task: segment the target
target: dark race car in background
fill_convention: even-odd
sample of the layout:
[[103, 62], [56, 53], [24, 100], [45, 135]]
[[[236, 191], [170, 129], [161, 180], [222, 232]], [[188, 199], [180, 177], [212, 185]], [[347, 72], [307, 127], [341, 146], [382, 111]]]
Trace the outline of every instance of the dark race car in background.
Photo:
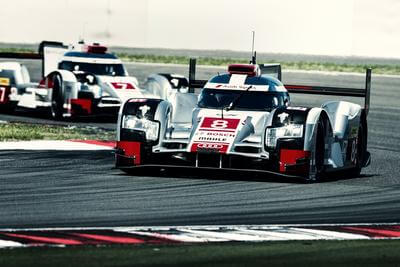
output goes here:
[[[283, 85], [280, 80], [281, 74], [280, 65], [237, 64], [228, 66], [228, 73], [216, 75], [207, 81], [195, 80], [195, 60], [190, 63], [190, 75], [189, 84], [191, 88], [202, 88], [200, 94], [176, 92], [168, 99], [146, 98], [133, 98], [127, 101], [120, 110], [118, 125], [116, 156], [116, 167], [133, 174], [141, 167], [160, 167], [177, 166], [189, 168], [248, 169], [276, 173], [286, 176], [299, 176], [309, 180], [317, 180], [327, 173], [340, 170], [346, 170], [353, 175], [359, 175], [361, 169], [370, 163], [370, 155], [367, 151], [367, 119], [369, 104], [371, 69], [367, 70], [366, 89], [360, 89], [288, 85]], [[303, 107], [291, 105], [289, 92], [360, 97], [365, 98], [364, 106], [344, 101], [327, 101], [319, 107]]]

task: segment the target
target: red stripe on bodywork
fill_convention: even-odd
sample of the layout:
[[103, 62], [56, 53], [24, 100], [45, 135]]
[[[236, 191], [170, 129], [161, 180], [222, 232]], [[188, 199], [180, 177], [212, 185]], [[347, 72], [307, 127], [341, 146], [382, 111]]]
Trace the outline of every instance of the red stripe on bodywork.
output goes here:
[[[74, 105], [80, 106], [81, 109], [86, 111], [88, 113], [86, 114], [91, 114], [91, 109], [92, 103], [91, 99], [72, 99], [70, 100], [71, 106]], [[72, 112], [74, 112], [74, 110], [72, 107]]]
[[[304, 158], [308, 158], [310, 156], [310, 152], [309, 151], [297, 150], [285, 149], [281, 149], [280, 152], [280, 163], [279, 161], [280, 168], [280, 172], [285, 172], [286, 170], [285, 166], [288, 165], [292, 165], [296, 164], [297, 160]], [[300, 170], [303, 171], [305, 170]]]
[[132, 83], [126, 82], [111, 82], [111, 85], [116, 89], [135, 89], [135, 88]]
[[112, 243], [125, 244], [141, 244], [146, 242], [143, 240], [130, 237], [126, 237], [108, 236], [95, 234], [75, 233], [70, 233], [73, 235], [84, 238], [91, 239], [99, 241], [103, 241]]
[[307, 90], [311, 90], [314, 88], [311, 86], [295, 85], [285, 85], [284, 84], [285, 88], [290, 89], [298, 89]]
[[22, 234], [8, 233], [2, 233], [7, 236], [19, 238], [27, 240], [39, 242], [44, 243], [58, 244], [69, 245], [79, 245], [83, 244], [82, 242], [77, 240], [71, 239], [58, 238], [50, 237], [45, 237]]
[[387, 237], [400, 237], [400, 231], [396, 231], [384, 229], [380, 229], [364, 227], [342, 227], [342, 229], [347, 230], [353, 233], [364, 234], [366, 234], [372, 237], [380, 238]]
[[220, 132], [224, 132], [235, 133], [236, 130], [231, 129], [225, 130], [227, 129], [218, 130], [220, 129], [203, 128], [200, 128], [199, 131], [205, 131]]
[[193, 143], [191, 147], [191, 152], [210, 152], [226, 154], [228, 150], [229, 146], [229, 144], [219, 143], [215, 142], [213, 143], [209, 142], [209, 143], [204, 142], [198, 143]]
[[117, 141], [116, 147], [118, 148], [116, 149], [122, 149], [127, 157], [134, 157], [134, 162], [132, 162], [136, 165], [139, 165], [141, 162], [141, 157], [140, 153], [141, 149], [141, 144], [140, 142], [126, 141]]

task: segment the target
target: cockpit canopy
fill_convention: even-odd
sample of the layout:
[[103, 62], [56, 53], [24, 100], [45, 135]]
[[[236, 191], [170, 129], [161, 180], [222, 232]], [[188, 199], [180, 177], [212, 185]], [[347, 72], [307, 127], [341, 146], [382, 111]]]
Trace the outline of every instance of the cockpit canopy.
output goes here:
[[275, 108], [287, 105], [289, 102], [289, 97], [288, 93], [280, 92], [272, 92], [254, 91], [248, 90], [250, 91], [226, 90], [210, 89], [204, 88], [199, 96], [198, 107], [203, 108], [219, 109], [228, 107], [235, 99], [239, 99], [238, 100], [235, 106], [235, 110], [267, 111], [270, 111]]
[[59, 69], [62, 69], [74, 72], [74, 71], [78, 71], [87, 72], [97, 75], [108, 76], [127, 76], [127, 72], [126, 72], [124, 67], [122, 64], [102, 63], [92, 63], [80, 62], [66, 61], [62, 61], [59, 65]]
[[[61, 61], [58, 66], [58, 68], [74, 72], [88, 72], [96, 75], [109, 76], [128, 76], [127, 72], [120, 60], [114, 55], [109, 53], [94, 53], [89, 50], [89, 52], [72, 51], [65, 53]], [[103, 48], [100, 46], [95, 48], [98, 49]]]
[[198, 107], [203, 108], [219, 109], [227, 107], [235, 101], [234, 110], [241, 110], [264, 111], [270, 111], [275, 108], [288, 105], [290, 101], [289, 95], [281, 82], [273, 77], [264, 75], [258, 76], [249, 76], [239, 75], [244, 77], [243, 84], [239, 85], [232, 82], [235, 74], [224, 74], [216, 76], [209, 80], [203, 89], [199, 97], [198, 103]]

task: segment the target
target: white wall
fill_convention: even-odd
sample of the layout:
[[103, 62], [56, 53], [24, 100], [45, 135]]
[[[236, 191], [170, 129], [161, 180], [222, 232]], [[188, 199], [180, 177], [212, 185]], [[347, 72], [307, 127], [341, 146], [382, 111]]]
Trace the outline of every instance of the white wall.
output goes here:
[[256, 30], [256, 50], [262, 52], [272, 52], [341, 55], [363, 55], [381, 57], [400, 57], [400, 0], [394, 0], [252, 0], [241, 1], [235, 0], [85, 0], [12, 0], [0, 9], [0, 42], [38, 42], [44, 39], [50, 40], [75, 41], [80, 37], [114, 45], [145, 47], [251, 50], [251, 31]]

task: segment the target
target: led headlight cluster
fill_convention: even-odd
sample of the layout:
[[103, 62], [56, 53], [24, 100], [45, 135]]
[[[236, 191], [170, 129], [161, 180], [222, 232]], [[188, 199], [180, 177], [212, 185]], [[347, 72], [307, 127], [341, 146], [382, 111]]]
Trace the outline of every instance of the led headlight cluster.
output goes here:
[[122, 126], [123, 127], [121, 128], [134, 130], [141, 131], [145, 132], [146, 136], [146, 139], [149, 140], [154, 141], [158, 139], [159, 129], [159, 122], [153, 121], [143, 118], [139, 118], [135, 116], [131, 115], [127, 115], [123, 117]]
[[299, 124], [290, 124], [282, 127], [272, 128], [267, 128], [265, 138], [265, 142], [267, 147], [275, 147], [277, 139], [282, 138], [301, 138], [303, 135], [303, 125]]

